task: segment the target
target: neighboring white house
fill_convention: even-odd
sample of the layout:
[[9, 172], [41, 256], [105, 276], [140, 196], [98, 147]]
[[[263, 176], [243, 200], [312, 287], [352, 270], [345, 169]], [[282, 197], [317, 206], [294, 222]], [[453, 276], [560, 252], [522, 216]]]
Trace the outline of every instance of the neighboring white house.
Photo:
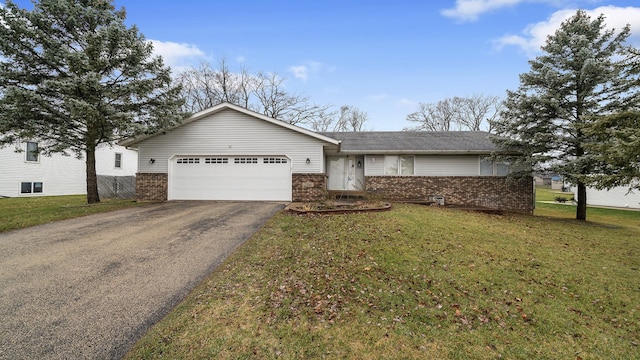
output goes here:
[[[634, 190], [629, 193], [629, 187], [616, 187], [609, 190], [599, 190], [592, 188], [587, 188], [587, 205], [598, 206], [603, 206], [625, 208], [629, 208], [640, 209], [640, 190]], [[571, 190], [574, 192], [576, 199], [578, 198], [576, 189], [574, 186]]]
[[531, 179], [507, 181], [508, 166], [487, 161], [486, 157], [497, 148], [485, 132], [387, 132], [319, 133], [298, 127], [231, 104], [223, 103], [195, 114], [174, 128], [140, 138], [123, 141], [121, 145], [137, 148], [139, 152], [139, 172], [136, 177], [137, 198], [141, 200], [203, 200], [318, 201], [333, 193], [343, 194], [347, 192], [375, 193], [393, 200], [427, 199], [433, 196], [445, 197], [447, 204], [468, 207], [485, 207], [531, 213], [533, 209], [533, 183]]
[[[86, 172], [84, 159], [56, 154], [49, 156], [45, 156], [39, 153], [37, 142], [23, 141], [16, 145], [10, 145], [0, 148], [0, 161], [2, 165], [0, 169], [0, 197], [48, 196], [59, 195], [86, 194]], [[102, 145], [96, 150], [96, 175], [119, 176], [135, 176], [137, 169], [137, 151], [117, 145], [112, 146]], [[23, 151], [16, 153], [16, 146]]]

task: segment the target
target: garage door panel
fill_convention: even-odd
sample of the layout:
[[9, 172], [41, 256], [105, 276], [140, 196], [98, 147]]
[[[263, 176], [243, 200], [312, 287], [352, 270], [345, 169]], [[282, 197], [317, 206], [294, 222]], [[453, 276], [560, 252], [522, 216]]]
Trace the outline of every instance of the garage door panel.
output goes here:
[[[275, 201], [291, 201], [291, 162], [285, 157], [268, 157], [266, 161], [261, 157], [222, 157], [208, 156], [200, 157], [198, 162], [193, 161], [189, 163], [181, 159], [187, 159], [180, 157], [174, 159], [170, 171], [170, 199], [197, 200], [252, 200]], [[223, 164], [222, 159], [228, 159]], [[214, 162], [213, 158], [219, 162]]]

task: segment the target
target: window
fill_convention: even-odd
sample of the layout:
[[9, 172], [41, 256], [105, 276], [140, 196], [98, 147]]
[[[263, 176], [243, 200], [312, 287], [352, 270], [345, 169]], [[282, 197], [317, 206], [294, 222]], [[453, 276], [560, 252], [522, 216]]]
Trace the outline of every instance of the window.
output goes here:
[[43, 191], [43, 183], [41, 182], [21, 182], [21, 190], [20, 192], [24, 194], [35, 193], [42, 193]]
[[32, 191], [32, 183], [30, 182], [22, 182], [21, 185], [21, 193], [31, 193]]
[[120, 153], [115, 153], [115, 168], [122, 168], [122, 154]]
[[258, 159], [256, 158], [234, 158], [234, 163], [239, 164], [256, 164], [258, 163]]
[[500, 162], [501, 163], [496, 163], [496, 175], [499, 176], [507, 176], [510, 172], [510, 168], [509, 164]]
[[388, 155], [384, 157], [384, 175], [414, 175], [414, 156], [404, 156]]
[[264, 158], [263, 159], [263, 163], [266, 164], [283, 164], [287, 163], [287, 159], [285, 158], [270, 158], [266, 157]]
[[200, 158], [178, 158], [177, 160], [177, 164], [199, 164], [200, 162]]
[[486, 158], [481, 158], [480, 163], [480, 176], [507, 176], [510, 172], [510, 166], [508, 163], [500, 162], [495, 162], [490, 160]]
[[26, 151], [26, 161], [29, 162], [38, 162], [39, 156], [39, 151], [37, 142], [27, 142]]
[[228, 163], [228, 158], [205, 158], [205, 163], [208, 164], [224, 164]]
[[34, 182], [33, 185], [33, 193], [42, 193], [43, 191], [43, 183], [41, 182]]
[[486, 176], [490, 176], [493, 175], [493, 162], [489, 160], [485, 159], [481, 159], [480, 162], [480, 175]]

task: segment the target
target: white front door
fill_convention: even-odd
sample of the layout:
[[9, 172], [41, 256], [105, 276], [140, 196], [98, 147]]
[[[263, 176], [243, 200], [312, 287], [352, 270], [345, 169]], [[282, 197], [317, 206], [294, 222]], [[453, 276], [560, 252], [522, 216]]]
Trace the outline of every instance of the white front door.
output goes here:
[[346, 157], [328, 157], [327, 161], [328, 163], [328, 179], [327, 186], [328, 190], [354, 190], [359, 191], [364, 190], [364, 157], [360, 156], [350, 156]]

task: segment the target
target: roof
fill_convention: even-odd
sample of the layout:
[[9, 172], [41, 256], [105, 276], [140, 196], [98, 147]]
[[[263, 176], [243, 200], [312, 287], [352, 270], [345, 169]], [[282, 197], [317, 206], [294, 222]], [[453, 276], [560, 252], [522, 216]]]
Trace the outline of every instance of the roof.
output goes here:
[[390, 153], [407, 154], [487, 154], [498, 149], [491, 140], [489, 133], [477, 131], [454, 131], [442, 132], [420, 131], [399, 131], [397, 132], [326, 132], [321, 134], [341, 141], [341, 147], [340, 151], [344, 153], [375, 154]]
[[171, 128], [160, 131], [156, 133], [135, 138], [124, 140], [118, 144], [122, 146], [133, 146], [140, 142], [145, 140], [167, 132], [176, 128], [186, 125], [190, 123], [215, 114], [222, 111], [229, 109], [237, 111], [253, 117], [303, 134], [335, 145], [339, 145], [339, 141], [333, 138], [328, 137], [319, 133], [308, 130], [264, 115], [229, 103], [222, 103], [194, 114], [191, 116], [185, 119], [179, 124]]

